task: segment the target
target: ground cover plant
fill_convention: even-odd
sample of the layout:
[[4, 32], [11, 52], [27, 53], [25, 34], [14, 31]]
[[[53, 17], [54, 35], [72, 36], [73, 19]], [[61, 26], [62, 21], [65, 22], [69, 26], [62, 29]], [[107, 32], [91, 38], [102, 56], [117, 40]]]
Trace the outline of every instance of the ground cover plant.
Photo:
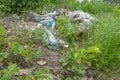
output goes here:
[[[22, 80], [86, 80], [86, 78], [89, 80], [119, 80], [120, 78], [120, 63], [119, 65], [120, 59], [120, 26], [119, 22], [120, 18], [120, 3], [112, 4], [107, 1], [92, 0], [91, 2], [84, 0], [84, 1], [80, 3], [76, 0], [55, 0], [57, 1], [49, 0], [44, 0], [38, 1], [40, 0], [31, 1], [27, 0], [23, 1], [13, 0], [1, 0], [0, 3], [0, 9], [1, 9], [0, 13], [2, 17], [0, 18], [6, 17], [6, 14], [10, 15], [14, 13], [16, 13], [20, 15], [20, 19], [21, 21], [26, 13], [29, 17], [28, 13], [32, 11], [35, 11], [41, 14], [44, 13], [52, 11], [57, 10], [61, 13], [61, 8], [65, 8], [67, 10], [72, 10], [70, 11], [78, 10], [82, 10], [89, 13], [93, 16], [95, 17], [96, 21], [95, 21], [90, 25], [90, 29], [86, 31], [83, 31], [82, 36], [79, 36], [79, 30], [77, 30], [78, 25], [76, 21], [73, 25], [70, 19], [64, 16], [63, 14], [56, 18], [56, 30], [51, 30], [58, 39], [62, 39], [66, 42], [68, 46], [56, 50], [52, 50], [46, 49], [47, 45], [44, 40], [43, 41], [42, 35], [45, 31], [43, 29], [39, 28], [33, 31], [28, 29], [28, 30], [23, 29], [21, 28], [20, 27], [18, 31], [16, 27], [19, 25], [15, 25], [12, 29], [13, 34], [10, 37], [7, 33], [7, 31], [4, 27], [4, 25], [0, 25], [0, 80], [15, 80], [13, 79]], [[24, 68], [31, 69], [32, 69], [32, 71], [28, 73], [26, 72]], [[22, 70], [23, 68], [23, 72], [21, 72], [16, 76], [16, 72]], [[62, 57], [58, 57], [58, 55], [61, 55]], [[29, 23], [29, 18], [28, 21]]]

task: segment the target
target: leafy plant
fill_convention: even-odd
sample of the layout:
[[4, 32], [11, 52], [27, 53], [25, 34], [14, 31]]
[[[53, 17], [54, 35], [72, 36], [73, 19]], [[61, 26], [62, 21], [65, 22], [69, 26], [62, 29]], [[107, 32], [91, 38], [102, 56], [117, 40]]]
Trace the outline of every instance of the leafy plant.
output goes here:
[[9, 53], [7, 52], [0, 52], [0, 61], [5, 60], [3, 59], [8, 59], [9, 55]]
[[37, 50], [33, 50], [31, 46], [30, 48], [30, 46], [26, 44], [27, 45], [21, 45], [20, 43], [16, 42], [9, 42], [9, 47], [10, 51], [8, 51], [12, 53], [12, 55], [17, 55], [15, 56], [19, 55], [23, 56], [23, 60], [24, 58], [26, 62], [27, 60], [27, 62], [31, 60], [33, 56], [40, 56], [41, 54], [41, 50], [35, 49]]
[[25, 47], [21, 45], [17, 42], [10, 42], [9, 45], [9, 47], [13, 55], [18, 55], [19, 54], [24, 56], [26, 61], [30, 60], [31, 56], [32, 58], [31, 54], [31, 50], [28, 46], [26, 47]]
[[[37, 48], [34, 48], [33, 46], [34, 42], [34, 38], [33, 41], [30, 37], [31, 32], [27, 31], [29, 30], [23, 31], [22, 29], [18, 30], [20, 31], [20, 34], [17, 35], [15, 34], [12, 40], [13, 41], [9, 41], [8, 39], [8, 45], [7, 43], [6, 47], [7, 45], [6, 50], [2, 50], [0, 53], [0, 60], [4, 60], [4, 59], [9, 61], [7, 62], [11, 62], [12, 60], [12, 62], [21, 61], [19, 62], [23, 61], [26, 62], [30, 62], [30, 61], [32, 58], [37, 56], [37, 57], [41, 55], [41, 50]], [[2, 33], [1, 34], [5, 33], [1, 31]]]
[[44, 33], [45, 29], [43, 28], [39, 28], [34, 31], [35, 40], [38, 40], [40, 44], [41, 42], [43, 46], [47, 46], [47, 44], [44, 39], [43, 37], [45, 36], [43, 36], [45, 32]]
[[56, 36], [61, 39], [65, 40], [70, 43], [71, 46], [73, 44], [71, 43], [78, 41], [77, 34], [77, 29], [78, 25], [76, 24], [72, 24], [70, 20], [70, 19], [67, 18], [63, 16], [59, 16], [56, 21], [56, 27], [57, 29], [56, 34], [57, 32]]
[[1, 70], [0, 71], [1, 76], [0, 74], [0, 80], [10, 80], [15, 72], [19, 70], [18, 69], [16, 65], [14, 64], [10, 64], [7, 69]]
[[32, 31], [28, 29], [29, 30], [24, 30], [20, 28], [19, 33], [17, 36], [15, 33], [15, 37], [14, 41], [10, 42], [9, 43], [9, 48], [13, 51], [11, 52], [15, 55], [19, 54], [23, 56], [25, 57], [23, 58], [27, 61], [30, 61], [31, 58], [35, 56], [40, 56], [41, 54], [41, 50], [39, 48], [33, 49], [32, 47], [35, 42], [34, 36], [32, 39], [32, 36], [29, 35], [32, 35]]
[[78, 75], [82, 73], [83, 74], [85, 72], [84, 69], [85, 66], [89, 66], [90, 67], [94, 64], [95, 64], [97, 57], [98, 55], [99, 57], [99, 53], [101, 53], [100, 49], [94, 46], [95, 47], [90, 47], [86, 49], [82, 48], [84, 49], [79, 48], [71, 49], [68, 51], [67, 52], [67, 56], [60, 61], [62, 61], [62, 65], [67, 67], [67, 70], [71, 71], [75, 74], [73, 75]]

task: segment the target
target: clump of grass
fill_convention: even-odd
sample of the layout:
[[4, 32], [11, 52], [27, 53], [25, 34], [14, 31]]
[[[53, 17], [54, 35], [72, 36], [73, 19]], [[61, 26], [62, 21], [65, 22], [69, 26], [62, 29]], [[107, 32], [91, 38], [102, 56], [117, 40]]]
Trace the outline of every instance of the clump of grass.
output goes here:
[[105, 14], [101, 16], [100, 15], [98, 16], [99, 22], [100, 23], [94, 23], [92, 27], [92, 29], [88, 34], [90, 35], [87, 37], [88, 38], [84, 40], [84, 45], [87, 47], [93, 45], [98, 45], [100, 48], [101, 46], [102, 52], [101, 56], [97, 59], [98, 63], [97, 62], [96, 67], [99, 71], [100, 70], [107, 72], [111, 72], [113, 70], [115, 71], [116, 69], [116, 73], [119, 69], [120, 71], [119, 65], [120, 67], [119, 61], [120, 63], [120, 46], [119, 48], [120, 44], [120, 29], [119, 25], [120, 27], [119, 22], [120, 16], [117, 15], [117, 16], [114, 15], [110, 13], [111, 14]]

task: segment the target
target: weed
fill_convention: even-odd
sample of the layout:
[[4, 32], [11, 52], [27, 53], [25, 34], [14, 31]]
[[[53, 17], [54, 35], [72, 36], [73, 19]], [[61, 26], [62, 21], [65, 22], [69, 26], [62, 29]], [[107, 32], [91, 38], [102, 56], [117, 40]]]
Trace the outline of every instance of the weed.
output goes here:
[[34, 56], [37, 55], [35, 56], [40, 56], [41, 52], [40, 50], [32, 50], [32, 48], [28, 45], [24, 45], [26, 46], [21, 45], [17, 42], [10, 42], [9, 44], [10, 52], [12, 52], [12, 54], [17, 56], [17, 55], [21, 56], [20, 55], [24, 57], [22, 58], [26, 60], [24, 61], [28, 61], [26, 62], [30, 61], [34, 54]]
[[[90, 67], [94, 64], [95, 64], [97, 57], [101, 54], [98, 54], [102, 52], [98, 49], [100, 48], [94, 47], [90, 47], [86, 49], [82, 48], [84, 49], [79, 48], [71, 49], [68, 51], [67, 52], [67, 56], [60, 61], [62, 61], [62, 65], [67, 67], [67, 71], [68, 70], [74, 73], [75, 77], [76, 76], [80, 74], [83, 74], [85, 71], [84, 72], [85, 68], [84, 70], [85, 66], [89, 66]], [[86, 64], [88, 65], [85, 65]]]
[[[12, 62], [18, 63], [17, 64], [17, 65], [21, 66], [21, 65], [18, 64], [27, 63], [26, 62], [30, 63], [32, 62], [31, 59], [36, 56], [37, 56], [37, 57], [41, 55], [41, 50], [37, 48], [35, 50], [32, 46], [33, 43], [30, 39], [29, 35], [31, 34], [27, 31], [26, 32], [22, 30], [20, 30], [20, 34], [16, 35], [17, 34], [13, 35], [14, 37], [12, 40], [12, 41], [8, 39], [8, 43], [6, 44], [7, 46], [5, 50], [1, 47], [0, 56], [0, 61], [4, 60], [2, 61], [6, 60], [7, 62], [6, 64], [8, 64]], [[10, 77], [11, 79], [13, 73], [14, 73], [17, 68], [18, 67], [14, 64], [13, 64], [9, 66], [8, 65], [8, 69], [2, 70], [0, 72], [5, 75], [1, 75], [0, 78], [1, 76], [1, 80], [10, 80]], [[3, 27], [1, 25], [0, 28], [1, 32], [0, 37], [1, 37], [0, 42], [1, 46], [5, 44], [5, 40], [7, 40], [7, 36], [5, 31]], [[4, 66], [5, 64], [3, 64], [3, 68]], [[23, 67], [23, 64], [22, 66]]]
[[70, 20], [70, 19], [67, 18], [63, 16], [61, 16], [57, 18], [56, 23], [56, 27], [57, 29], [56, 34], [57, 32], [56, 36], [61, 39], [65, 40], [66, 42], [71, 43], [68, 45], [70, 45], [74, 44], [72, 43], [78, 41], [77, 33], [77, 29], [78, 25], [76, 24], [72, 24]]
[[9, 64], [8, 68], [3, 70], [0, 70], [0, 80], [10, 80], [14, 72], [18, 71], [18, 69], [16, 65], [14, 64]]
[[0, 26], [0, 53], [1, 51], [2, 50], [5, 43], [7, 43], [7, 35], [5, 30], [3, 26]]
[[[4, 60], [4, 59], [8, 60], [12, 61], [11, 60], [15, 59], [19, 60], [21, 55], [23, 60], [24, 59], [27, 63], [28, 62], [35, 56], [40, 56], [41, 54], [41, 50], [37, 48], [35, 49], [32, 48], [32, 46], [34, 42], [34, 40], [30, 39], [30, 34], [32, 34], [28, 31], [27, 30], [25, 31], [21, 29], [20, 31], [19, 29], [20, 34], [16, 35], [18, 34], [15, 34], [13, 39], [12, 40], [12, 41], [8, 39], [8, 44], [7, 42], [5, 49], [6, 47], [6, 50], [2, 49], [2, 46], [4, 46], [5, 42], [6, 39], [7, 41], [7, 38], [5, 30], [1, 27], [0, 26], [1, 30], [0, 28], [1, 32], [0, 31], [1, 34], [0, 35], [1, 38], [0, 41], [1, 39], [0, 44], [1, 47], [0, 47], [2, 51], [0, 53], [0, 60]], [[19, 56], [19, 58], [17, 58], [15, 57]]]
[[25, 30], [20, 29], [20, 34], [18, 35], [15, 34], [15, 39], [12, 41], [8, 43], [9, 48], [9, 52], [13, 54], [14, 55], [19, 55], [24, 56], [22, 57], [26, 60], [24, 61], [28, 61], [27, 62], [31, 60], [33, 56], [40, 56], [41, 52], [42, 51], [37, 48], [34, 50], [32, 47], [32, 46], [34, 43], [34, 39], [31, 39], [30, 35], [31, 33], [31, 31], [27, 30], [23, 31]]
[[57, 80], [61, 80], [59, 78], [49, 73], [49, 69], [45, 68], [38, 68], [40, 69], [36, 69], [33, 73], [32, 71], [30, 74], [23, 76], [18, 79], [23, 80], [45, 80], [43, 79], [48, 80], [54, 79]]

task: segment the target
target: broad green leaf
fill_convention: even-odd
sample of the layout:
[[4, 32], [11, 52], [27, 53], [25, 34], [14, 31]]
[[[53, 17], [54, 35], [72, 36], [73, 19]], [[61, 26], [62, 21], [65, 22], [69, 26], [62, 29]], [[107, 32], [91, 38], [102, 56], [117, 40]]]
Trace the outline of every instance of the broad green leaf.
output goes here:
[[12, 72], [11, 71], [7, 71], [1, 78], [0, 80], [10, 80], [12, 76]]

